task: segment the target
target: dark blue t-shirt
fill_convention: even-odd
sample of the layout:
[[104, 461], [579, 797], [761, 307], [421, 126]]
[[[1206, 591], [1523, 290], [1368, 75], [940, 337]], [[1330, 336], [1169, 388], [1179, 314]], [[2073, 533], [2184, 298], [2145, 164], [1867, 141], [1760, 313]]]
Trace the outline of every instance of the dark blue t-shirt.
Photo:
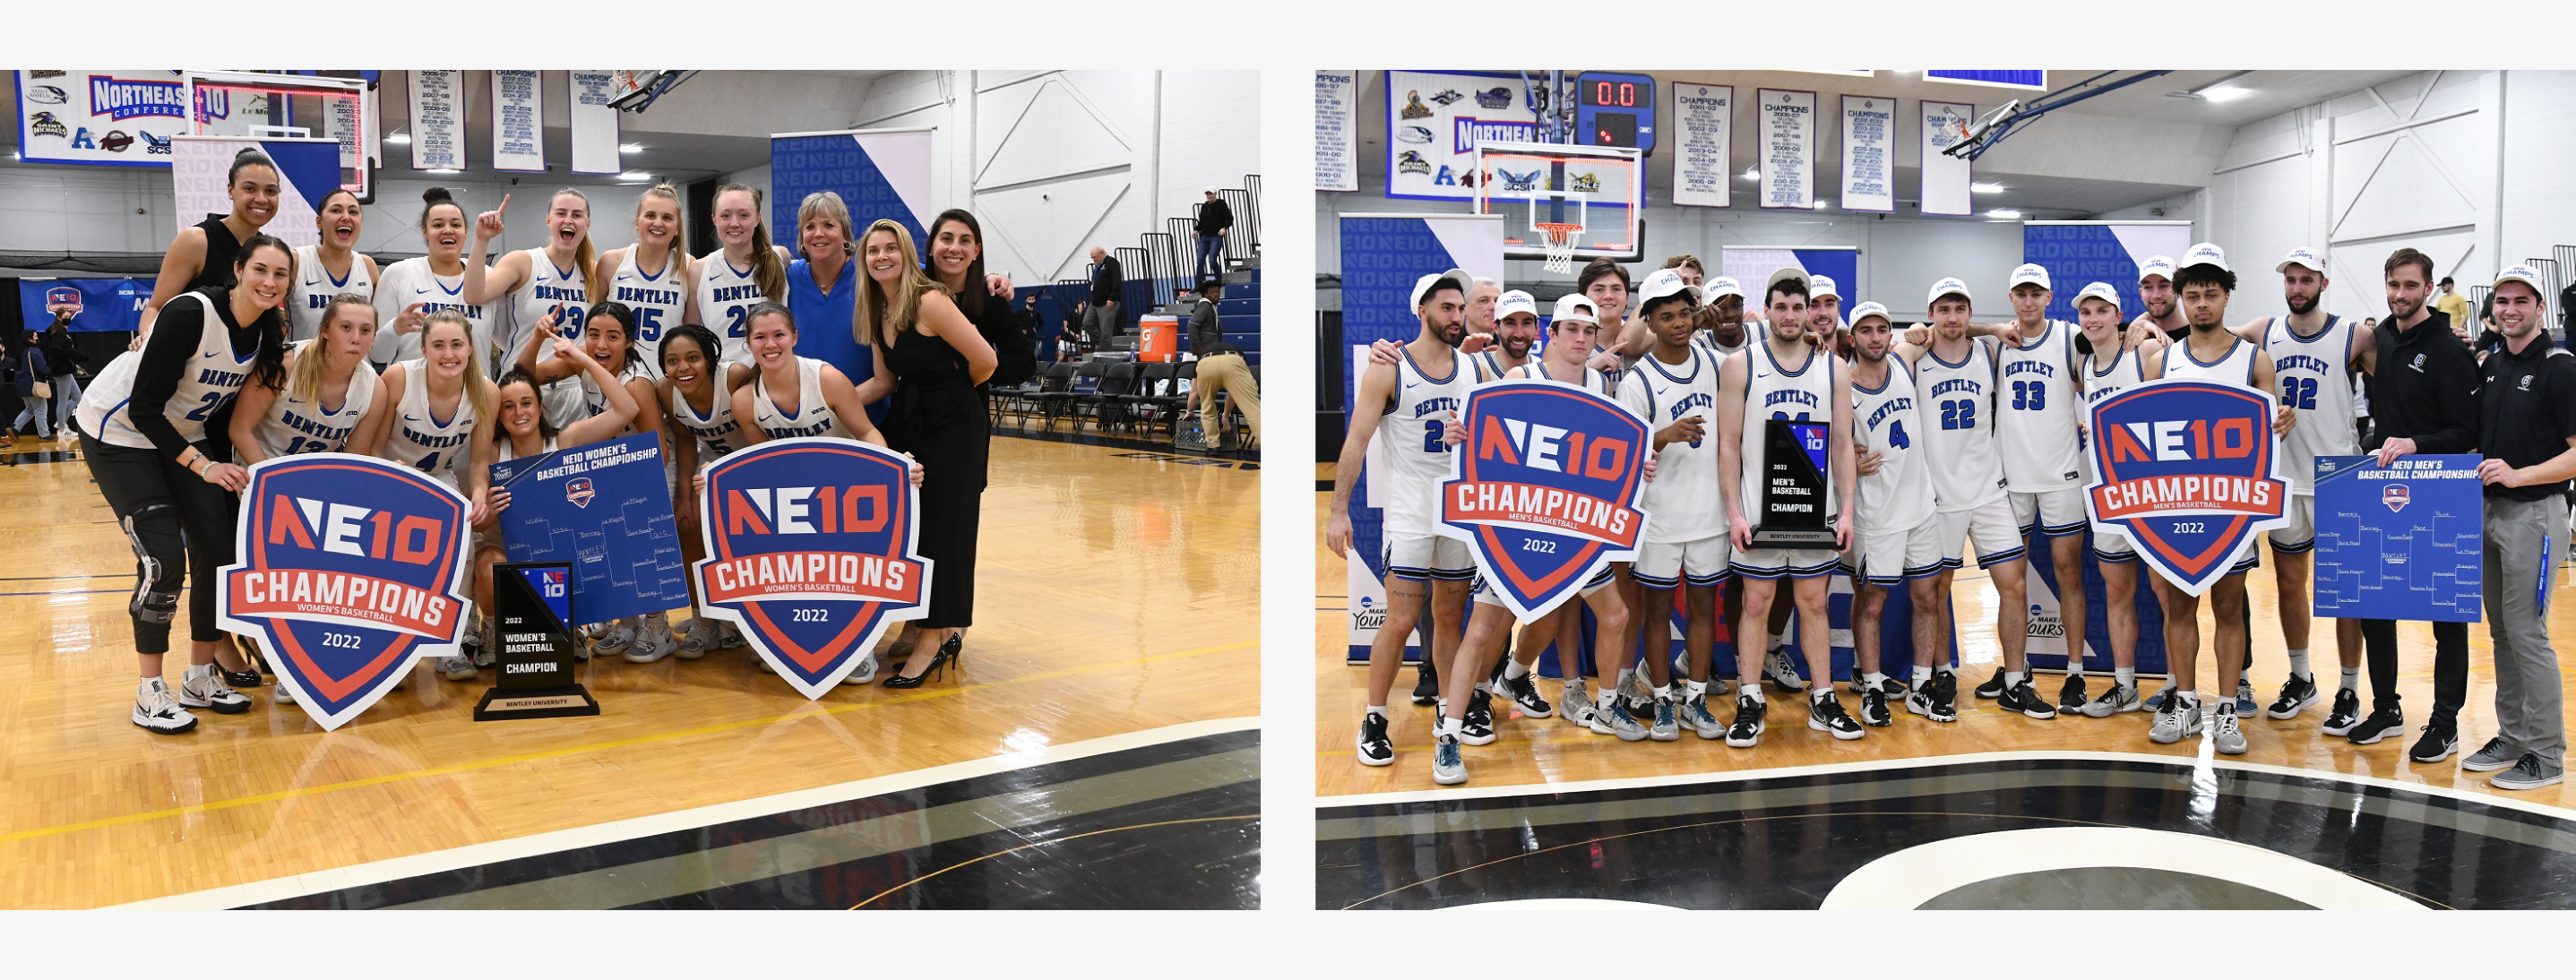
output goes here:
[[[874, 358], [854, 337], [854, 320], [859, 264], [855, 259], [844, 264], [828, 296], [816, 283], [809, 263], [800, 257], [788, 265], [789, 306], [798, 327], [797, 356], [814, 358], [840, 369], [853, 385], [863, 384], [874, 377]], [[865, 406], [872, 424], [881, 424], [889, 402], [883, 399]]]

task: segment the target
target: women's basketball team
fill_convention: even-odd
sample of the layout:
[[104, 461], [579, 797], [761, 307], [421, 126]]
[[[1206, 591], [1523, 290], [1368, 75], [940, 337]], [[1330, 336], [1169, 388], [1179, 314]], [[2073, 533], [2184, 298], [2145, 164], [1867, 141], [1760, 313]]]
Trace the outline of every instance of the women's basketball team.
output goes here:
[[[542, 215], [544, 245], [485, 258], [507, 228], [508, 197], [471, 219], [445, 188], [427, 191], [418, 224], [426, 254], [382, 267], [356, 250], [366, 214], [354, 194], [335, 190], [316, 212], [320, 244], [295, 248], [261, 231], [276, 212], [281, 188], [273, 162], [244, 150], [226, 174], [232, 209], [182, 231], [167, 251], [135, 345], [97, 374], [76, 412], [83, 456], [137, 555], [137, 586], [129, 604], [140, 671], [131, 721], [158, 734], [193, 730], [192, 708], [243, 714], [261, 675], [215, 622], [216, 570], [235, 560], [233, 528], [250, 466], [272, 457], [315, 452], [357, 452], [409, 465], [455, 488], [472, 503], [475, 616], [462, 649], [435, 666], [448, 681], [469, 681], [493, 665], [491, 566], [506, 559], [499, 528], [510, 494], [488, 483], [489, 464], [630, 435], [658, 434], [687, 561], [702, 559], [694, 505], [704, 468], [731, 452], [770, 439], [819, 435], [872, 442], [913, 456], [922, 505], [918, 550], [937, 566], [926, 617], [905, 626], [887, 659], [904, 661], [885, 686], [917, 687], [959, 659], [972, 614], [976, 533], [990, 436], [981, 383], [998, 365], [983, 329], [1009, 323], [1009, 280], [984, 271], [981, 227], [969, 212], [949, 209], [930, 224], [927, 261], [902, 225], [880, 220], [854, 236], [847, 205], [830, 191], [808, 196], [798, 209], [800, 257], [771, 242], [757, 190], [728, 183], [713, 198], [718, 247], [690, 257], [680, 193], [666, 183], [643, 192], [633, 218], [634, 246], [597, 252], [588, 198], [571, 187], [553, 193]], [[599, 626], [581, 651], [646, 663], [745, 645], [732, 626], [695, 614], [675, 626], [658, 612]], [[175, 690], [162, 672], [183, 590], [189, 607], [190, 659]], [[873, 652], [843, 683], [870, 684], [880, 671]]]

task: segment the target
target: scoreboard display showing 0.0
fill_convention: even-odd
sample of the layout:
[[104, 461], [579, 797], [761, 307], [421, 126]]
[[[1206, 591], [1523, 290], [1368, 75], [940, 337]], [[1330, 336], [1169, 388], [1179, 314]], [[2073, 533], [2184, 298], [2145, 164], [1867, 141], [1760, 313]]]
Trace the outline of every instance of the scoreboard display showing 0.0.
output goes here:
[[1620, 147], [1651, 151], [1655, 145], [1656, 90], [1654, 80], [1646, 74], [1585, 71], [1576, 78], [1576, 142], [1586, 145]]

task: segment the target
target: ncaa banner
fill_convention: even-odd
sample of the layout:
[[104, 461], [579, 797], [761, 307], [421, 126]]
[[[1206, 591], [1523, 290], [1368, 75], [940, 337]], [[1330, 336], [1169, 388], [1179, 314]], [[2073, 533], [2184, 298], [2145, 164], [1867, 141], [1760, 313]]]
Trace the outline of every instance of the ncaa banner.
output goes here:
[[569, 88], [568, 122], [570, 133], [571, 172], [586, 174], [615, 174], [624, 172], [621, 157], [622, 128], [619, 111], [609, 106], [614, 90], [612, 72], [605, 70], [571, 70], [567, 72]]
[[1840, 207], [1847, 211], [1894, 211], [1894, 171], [1893, 150], [1897, 100], [1879, 97], [1846, 95], [1841, 98], [1842, 180]]
[[1966, 216], [1972, 212], [1973, 161], [1946, 155], [1944, 151], [1962, 141], [1975, 118], [1976, 107], [1972, 104], [1925, 101], [1919, 102], [1921, 126], [1919, 211], [1926, 215]]
[[[2315, 541], [2314, 610], [2316, 616], [2438, 622], [2478, 622], [2483, 608], [2484, 485], [2477, 475], [2482, 455], [2406, 455], [2381, 468], [2375, 456], [2322, 456], [2315, 459]], [[2542, 588], [2554, 566], [2544, 560]]]
[[541, 76], [537, 70], [491, 70], [489, 79], [492, 167], [494, 171], [543, 172], [546, 168]]
[[1387, 198], [1471, 201], [1475, 176], [1474, 150], [1482, 142], [1537, 142], [1536, 108], [1528, 103], [1518, 74], [1389, 70], [1385, 73]]
[[463, 590], [467, 565], [467, 500], [456, 490], [398, 463], [348, 454], [320, 453], [271, 458], [252, 467], [237, 528], [237, 563], [222, 568], [217, 612], [223, 629], [254, 638], [295, 700], [325, 730], [336, 729], [379, 700], [406, 677], [414, 660], [455, 654], [471, 602]]
[[1441, 485], [1439, 535], [1466, 540], [1488, 588], [1522, 621], [1554, 611], [1611, 561], [1632, 558], [1649, 516], [1641, 508], [1651, 433], [1643, 419], [1616, 401], [1580, 386], [1533, 378], [1482, 385], [1469, 396], [1462, 418], [1468, 439], [1452, 449], [1452, 477]]
[[22, 321], [30, 332], [46, 331], [60, 311], [70, 311], [74, 316], [67, 328], [72, 331], [131, 332], [139, 329], [140, 311], [151, 295], [152, 282], [138, 279], [60, 279], [52, 280], [21, 280], [19, 286]]
[[20, 152], [25, 162], [119, 166], [167, 166], [170, 162], [170, 138], [189, 131], [187, 94], [181, 72], [166, 70], [16, 70]]
[[1315, 189], [1325, 191], [1357, 191], [1358, 177], [1356, 118], [1356, 72], [1348, 70], [1317, 71], [1315, 75]]
[[[2062, 671], [2067, 669], [2070, 638], [2063, 618], [2051, 543], [2053, 539], [2034, 531], [2024, 537], [2028, 564], [2026, 601], [2029, 607], [2025, 651], [2033, 670]], [[2089, 559], [2094, 538], [2090, 530], [2080, 537], [2087, 560], [2083, 561], [2086, 621], [2080, 645], [2088, 673], [2106, 673], [2114, 669], [2107, 613], [2108, 599], [2098, 563]], [[2168, 670], [2162, 630], [2142, 626], [2135, 643], [2135, 667], [2140, 675], [2166, 675]], [[2153, 589], [2144, 585], [2134, 590], [2133, 604], [2140, 624], [2160, 624], [2163, 611]], [[1891, 596], [1891, 609], [1898, 597]]]
[[797, 208], [808, 195], [823, 191], [837, 192], [850, 210], [853, 242], [874, 220], [891, 219], [903, 226], [919, 248], [927, 248], [926, 225], [933, 215], [933, 129], [909, 128], [772, 135], [771, 228], [795, 230]]
[[1680, 81], [1671, 83], [1674, 102], [1673, 204], [1682, 206], [1729, 207], [1731, 199], [1731, 168], [1732, 86]]
[[227, 214], [232, 208], [226, 178], [234, 158], [242, 149], [256, 149], [276, 163], [281, 189], [276, 215], [262, 231], [297, 247], [318, 244], [319, 232], [316, 217], [324, 197], [343, 186], [339, 159], [342, 149], [338, 140], [327, 138], [249, 138], [234, 136], [192, 136], [174, 136], [171, 167], [177, 231], [192, 227], [209, 215]]
[[510, 562], [566, 562], [574, 567], [573, 605], [584, 625], [688, 606], [678, 530], [657, 434], [648, 433], [490, 464], [491, 486], [508, 489], [512, 500], [498, 522]]
[[2270, 393], [2198, 379], [2166, 379], [2130, 387], [2095, 405], [2091, 411], [2092, 452], [2098, 475], [2085, 494], [2093, 531], [2128, 537], [2140, 559], [2184, 592], [2200, 596], [2250, 547], [2257, 533], [2285, 524], [2286, 483], [2280, 479], [2273, 424], [2278, 405]]
[[[1503, 237], [1504, 219], [1501, 215], [1345, 214], [1339, 216], [1344, 340], [1352, 354], [1343, 381], [1343, 412], [1352, 412], [1359, 374], [1366, 368], [1368, 346], [1379, 338], [1407, 344], [1420, 335], [1420, 323], [1413, 311], [1410, 292], [1421, 276], [1456, 268], [1500, 281], [1504, 278]], [[1379, 510], [1369, 502], [1379, 497], [1377, 448], [1372, 440], [1361, 486], [1354, 490], [1350, 506], [1353, 560], [1347, 563], [1351, 656], [1364, 659], [1385, 613], [1382, 568], [1383, 534]]]
[[1812, 209], [1814, 203], [1813, 168], [1816, 128], [1817, 93], [1810, 91], [1760, 89], [1758, 95], [1757, 124], [1760, 136], [1760, 207], [1768, 209]]
[[858, 666], [890, 624], [924, 617], [932, 564], [917, 553], [918, 489], [911, 484], [909, 462], [899, 453], [854, 440], [808, 437], [767, 442], [729, 455], [706, 472], [706, 492], [699, 502], [707, 556], [693, 570], [708, 615], [737, 624], [763, 659], [810, 699], [819, 699]]
[[2151, 256], [2181, 257], [2191, 246], [2192, 227], [2188, 221], [2137, 221], [2069, 222], [2025, 222], [2024, 227], [2024, 261], [2048, 268], [2052, 283], [2068, 283], [2069, 289], [2055, 291], [2046, 316], [2072, 323], [2078, 318], [2073, 302], [2082, 284], [2097, 281], [2111, 284], [2121, 295], [2121, 310], [2133, 320], [2145, 311], [2137, 288], [2140, 269]]

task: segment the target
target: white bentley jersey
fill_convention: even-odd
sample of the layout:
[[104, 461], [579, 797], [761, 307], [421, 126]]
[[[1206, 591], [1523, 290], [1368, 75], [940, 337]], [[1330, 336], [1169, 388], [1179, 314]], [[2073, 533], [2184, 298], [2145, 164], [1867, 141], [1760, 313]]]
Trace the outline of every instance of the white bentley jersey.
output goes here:
[[629, 248], [607, 286], [605, 299], [625, 304], [634, 310], [637, 322], [631, 326], [633, 354], [631, 361], [647, 378], [660, 379], [659, 345], [664, 332], [681, 324], [688, 302], [686, 258], [675, 251], [665, 254], [663, 268], [650, 276], [637, 267], [636, 249]]
[[671, 417], [699, 442], [698, 458], [702, 466], [745, 446], [740, 425], [734, 415], [729, 395], [722, 381], [724, 376], [719, 365], [708, 412], [701, 413], [692, 407], [683, 393], [674, 385], [670, 390], [667, 407]]
[[401, 260], [384, 268], [381, 282], [373, 294], [380, 327], [369, 359], [378, 365], [422, 358], [421, 332], [403, 334], [394, 329], [396, 318], [413, 304], [419, 304], [424, 315], [452, 309], [467, 318], [476, 349], [481, 353], [487, 376], [497, 378], [507, 364], [507, 353], [499, 349], [507, 328], [502, 303], [469, 304], [462, 301], [463, 272], [450, 276], [436, 275], [425, 255]]
[[1916, 529], [1936, 514], [1937, 493], [1931, 479], [1931, 464], [1918, 440], [1922, 435], [1916, 369], [1901, 356], [1886, 357], [1887, 377], [1875, 390], [1853, 380], [1853, 414], [1859, 451], [1881, 456], [1880, 471], [1860, 478], [1856, 502], [1863, 533], [1879, 534]]
[[[1779, 362], [1767, 341], [1749, 344], [1744, 353], [1748, 360], [1741, 438], [1740, 506], [1746, 515], [1760, 515], [1767, 470], [1768, 422], [1775, 419], [1830, 424], [1839, 360], [1805, 344], [1805, 361], [1793, 369]], [[1838, 491], [1830, 484], [1833, 477], [1830, 466], [1820, 466], [1827, 480], [1820, 506], [1829, 521], [1838, 515]], [[1748, 523], [1761, 523], [1757, 517], [1748, 519]]]
[[737, 269], [731, 266], [720, 248], [698, 259], [698, 279], [696, 297], [700, 318], [720, 338], [722, 348], [719, 360], [723, 363], [748, 363], [752, 360], [747, 347], [748, 328], [747, 315], [751, 309], [763, 302], [787, 303], [787, 297], [770, 297], [761, 291], [756, 280], [757, 262], [751, 268]]
[[2076, 424], [2079, 413], [2075, 367], [2079, 357], [2073, 343], [2079, 332], [2074, 324], [2051, 320], [2040, 338], [2023, 343], [2018, 336], [2007, 338], [1997, 351], [2000, 373], [1995, 390], [1996, 444], [2009, 490], [2021, 493], [2038, 493], [2078, 487], [2084, 479]]
[[1972, 339], [1968, 353], [1959, 363], [1944, 361], [1935, 351], [1927, 350], [1915, 365], [1923, 435], [1939, 512], [1948, 513], [1977, 509], [1999, 498], [2004, 492], [2002, 467], [1994, 432], [1997, 375], [1992, 345]]
[[1394, 402], [1381, 408], [1382, 415], [1375, 435], [1378, 464], [1386, 468], [1378, 485], [1385, 498], [1368, 501], [1382, 510], [1384, 529], [1389, 533], [1416, 536], [1429, 536], [1436, 522], [1438, 486], [1449, 476], [1452, 448], [1443, 440], [1446, 422], [1463, 413], [1465, 400], [1476, 376], [1469, 357], [1457, 356], [1446, 376], [1432, 377], [1421, 371], [1408, 348], [1401, 350]]
[[[297, 275], [288, 299], [289, 325], [288, 342], [294, 342], [311, 339], [318, 334], [324, 310], [331, 300], [342, 293], [353, 294], [372, 302], [375, 284], [362, 257], [352, 252], [348, 274], [334, 278], [319, 258], [318, 245], [305, 245], [294, 248]], [[380, 328], [389, 321], [380, 320]]]
[[758, 378], [751, 382], [755, 389], [754, 421], [770, 440], [815, 436], [855, 439], [855, 435], [838, 417], [826, 399], [820, 381], [820, 372], [824, 364], [819, 359], [799, 357], [797, 363], [799, 384], [798, 409], [793, 412], [784, 411], [772, 400], [766, 384]]
[[1621, 378], [1617, 400], [1646, 420], [1649, 436], [1687, 417], [1701, 420], [1704, 436], [1696, 441], [1667, 443], [1658, 453], [1656, 479], [1645, 486], [1644, 509], [1653, 515], [1644, 532], [1645, 540], [1661, 543], [1681, 543], [1719, 536], [1727, 532], [1726, 512], [1720, 507], [1715, 402], [1719, 389], [1719, 362], [1697, 347], [1685, 345], [1686, 359], [1682, 365], [1667, 365], [1649, 353]]
[[425, 360], [404, 361], [405, 389], [396, 406], [396, 414], [382, 455], [387, 459], [413, 467], [462, 491], [464, 484], [458, 475], [470, 462], [470, 440], [477, 423], [470, 393], [461, 393], [451, 416], [441, 419], [431, 409]]
[[[272, 457], [321, 452], [345, 452], [347, 440], [369, 409], [379, 376], [372, 366], [362, 361], [355, 366], [340, 404], [335, 407], [324, 403], [318, 390], [311, 399], [294, 399], [290, 391], [280, 390], [263, 418], [257, 423], [252, 436], [263, 452]], [[313, 352], [310, 340], [297, 345], [293, 357], [323, 356]]]
[[[2136, 350], [2114, 345], [2110, 350], [2113, 356], [2108, 368], [2097, 368], [2101, 350], [2085, 360], [2079, 373], [2084, 391], [2085, 406], [2081, 417], [2089, 428], [2092, 408], [2121, 391], [2143, 383], [2142, 358]], [[2099, 473], [2088, 441], [2084, 454], [2087, 476], [2098, 481]]]
[[[237, 397], [258, 357], [258, 345], [246, 352], [235, 352], [222, 311], [202, 292], [190, 292], [172, 300], [172, 304], [195, 302], [203, 308], [199, 338], [171, 397], [162, 410], [181, 438], [192, 444], [204, 440], [207, 423]], [[130, 448], [153, 449], [151, 439], [132, 425], [129, 410], [135, 377], [143, 355], [141, 351], [129, 351], [119, 354], [92, 379], [76, 412], [81, 430], [106, 443]]]
[[2296, 426], [2281, 435], [2282, 468], [2294, 495], [2313, 495], [2314, 460], [2319, 456], [2360, 454], [2358, 433], [2349, 420], [2354, 417], [2354, 373], [2348, 368], [2355, 323], [2329, 314], [2324, 328], [2316, 337], [2301, 337], [2284, 318], [2273, 318], [2266, 328], [2264, 349], [2273, 359], [2280, 403], [2299, 412]]

